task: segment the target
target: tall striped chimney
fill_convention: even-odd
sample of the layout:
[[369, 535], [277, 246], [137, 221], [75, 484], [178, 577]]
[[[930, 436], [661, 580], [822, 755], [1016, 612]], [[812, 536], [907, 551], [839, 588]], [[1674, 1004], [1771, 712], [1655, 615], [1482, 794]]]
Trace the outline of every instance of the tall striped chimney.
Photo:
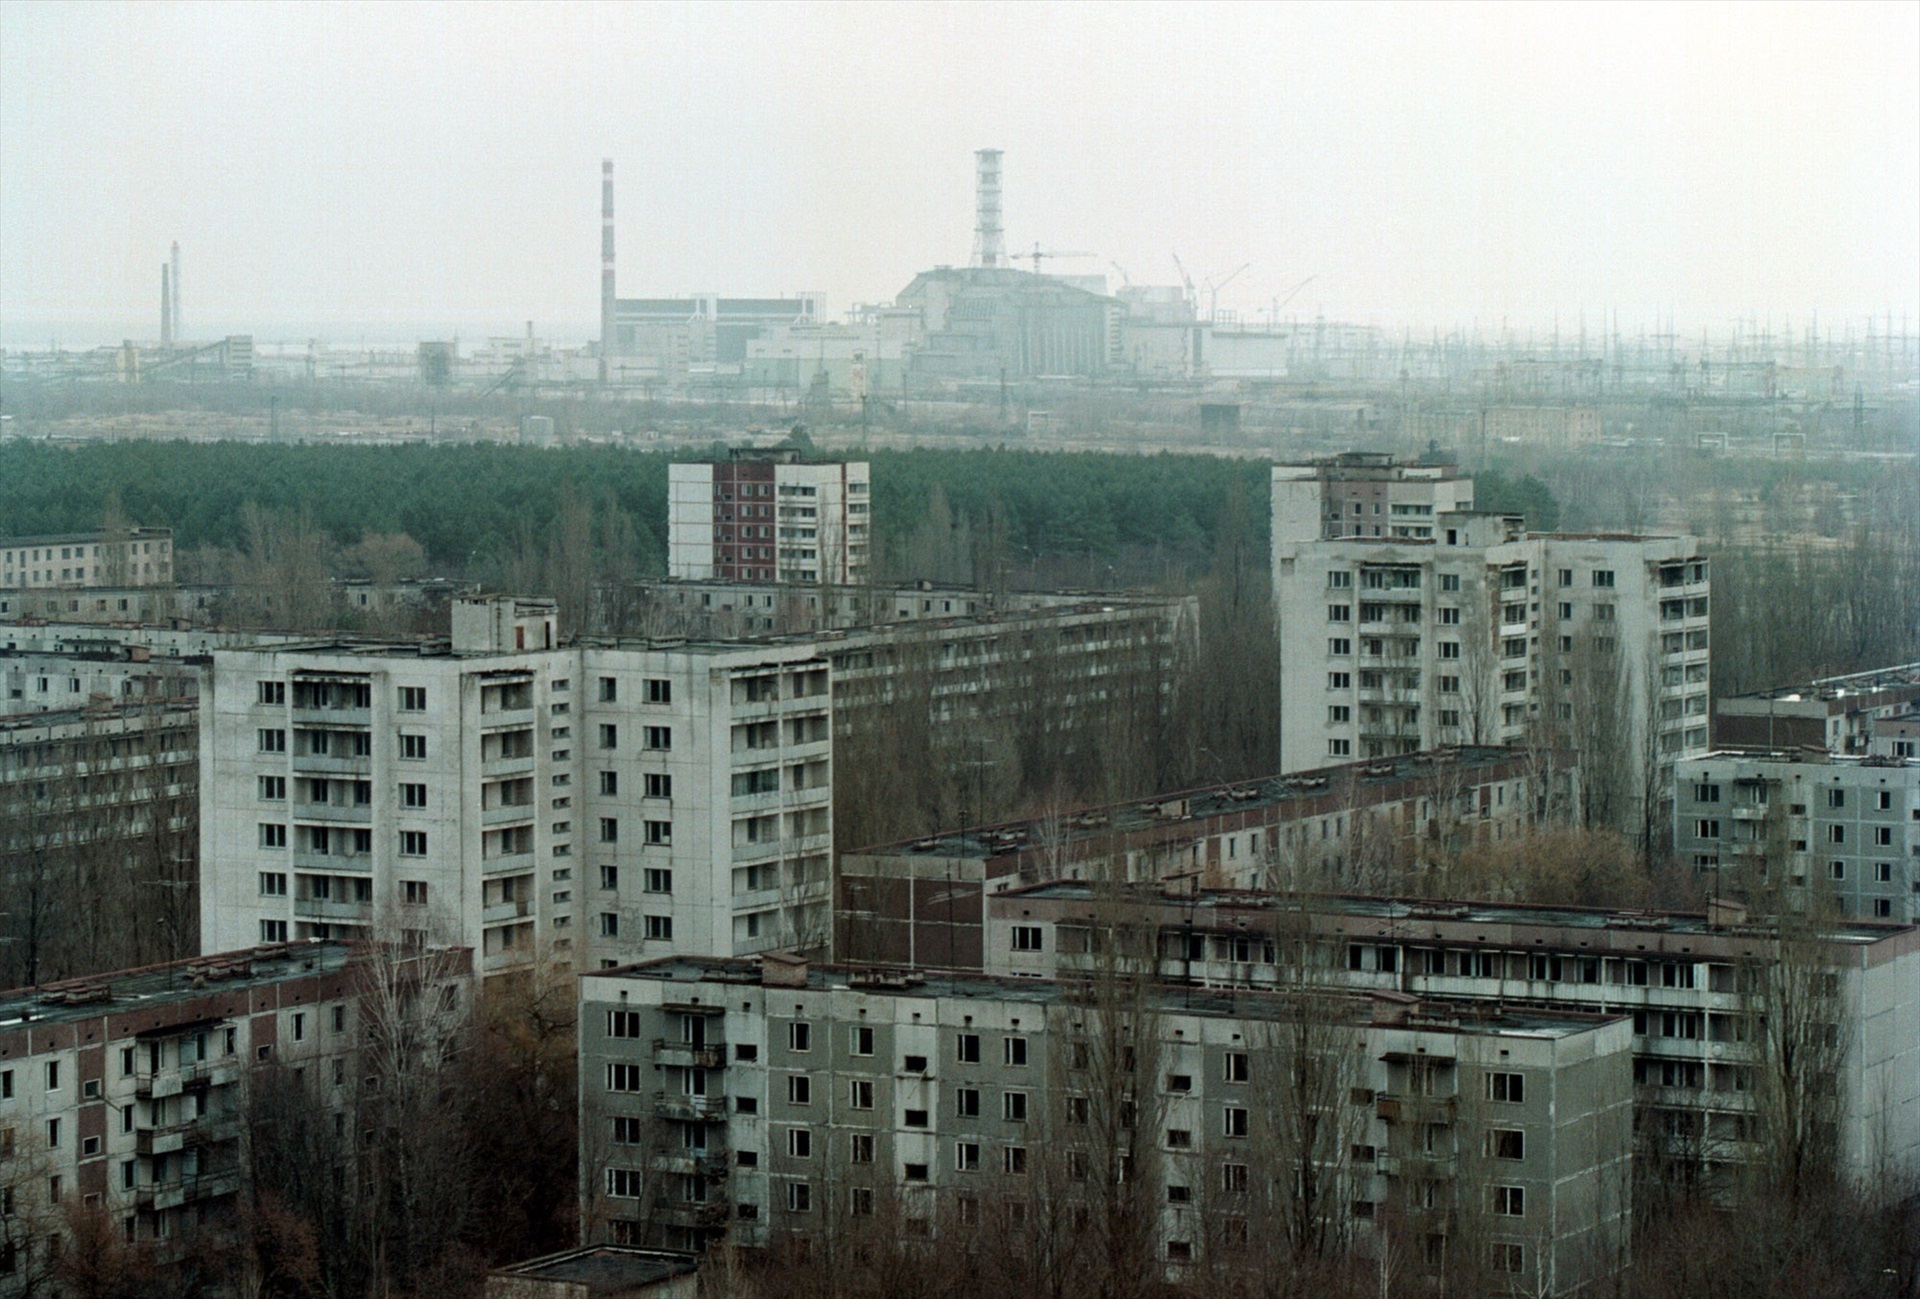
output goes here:
[[171, 333], [173, 341], [184, 344], [184, 335], [182, 327], [182, 287], [179, 242], [174, 241], [171, 246]]
[[1000, 171], [1002, 151], [997, 149], [983, 149], [976, 152], [977, 174], [976, 233], [973, 261], [976, 266], [994, 268], [1001, 266], [1003, 261]]
[[170, 272], [170, 265], [164, 261], [161, 268], [161, 346], [163, 350], [171, 350], [173, 343], [173, 326]]
[[602, 385], [608, 384], [610, 377], [609, 357], [617, 345], [615, 269], [613, 162], [610, 158], [603, 160], [602, 173], [601, 340], [599, 367], [599, 378]]

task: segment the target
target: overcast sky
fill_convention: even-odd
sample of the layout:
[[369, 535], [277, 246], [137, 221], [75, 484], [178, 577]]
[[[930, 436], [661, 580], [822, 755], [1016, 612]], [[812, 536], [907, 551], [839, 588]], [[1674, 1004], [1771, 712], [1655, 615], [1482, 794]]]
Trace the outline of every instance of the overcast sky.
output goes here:
[[1669, 313], [1689, 332], [1752, 314], [1776, 324], [1920, 311], [1920, 4], [1391, 5], [841, 4], [90, 4], [0, 3], [0, 343], [14, 347], [158, 334], [159, 266], [172, 239], [182, 243], [188, 333], [251, 329], [265, 340], [323, 326], [340, 337], [480, 335], [534, 323], [542, 335], [583, 340], [597, 329], [599, 160], [616, 160], [621, 293], [825, 291], [831, 309], [893, 297], [918, 270], [970, 257], [974, 148], [1002, 147], [1008, 244], [1092, 252], [1050, 268], [1169, 284], [1176, 251], [1199, 283], [1252, 263], [1218, 298], [1255, 319], [1309, 276], [1287, 313], [1431, 325], [1650, 318]]

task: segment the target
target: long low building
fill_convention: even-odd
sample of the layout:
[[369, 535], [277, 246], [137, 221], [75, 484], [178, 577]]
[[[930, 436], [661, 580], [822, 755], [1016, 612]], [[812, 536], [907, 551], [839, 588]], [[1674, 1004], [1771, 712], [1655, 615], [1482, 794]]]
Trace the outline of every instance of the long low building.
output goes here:
[[[895, 976], [772, 956], [753, 961], [671, 959], [582, 976], [579, 1046], [582, 1219], [586, 1240], [699, 1249], [728, 1237], [744, 1243], [833, 1238], [873, 1218], [905, 1237], [977, 1234], [980, 1249], [1010, 1246], [1043, 1229], [1063, 1267], [1110, 1266], [1117, 1255], [1179, 1275], [1188, 1264], [1254, 1257], [1290, 1213], [1310, 1219], [1335, 1251], [1394, 1248], [1412, 1269], [1438, 1273], [1456, 1253], [1507, 1281], [1569, 1294], [1600, 1281], [1625, 1254], [1631, 1212], [1629, 1020], [1562, 1010], [1442, 1007], [1393, 993], [1328, 1000], [1133, 985], [1135, 1000], [1104, 999], [1098, 984], [931, 972]], [[1290, 1126], [1287, 1099], [1309, 1084], [1322, 1122]]]
[[1577, 796], [1578, 771], [1520, 749], [1487, 747], [1402, 756], [1159, 796], [1148, 801], [1066, 811], [1055, 817], [972, 829], [843, 852], [836, 881], [835, 957], [851, 961], [980, 969], [983, 958], [983, 899], [1001, 890], [1057, 879], [1103, 878], [1152, 883], [1185, 879], [1236, 888], [1366, 888], [1385, 867], [1408, 853], [1516, 838], [1551, 805], [1568, 806]]
[[[1704, 914], [1185, 888], [1112, 891], [1081, 881], [1056, 881], [988, 895], [982, 902], [986, 934], [977, 970], [1006, 977], [1070, 978], [1096, 965], [1103, 931], [1130, 933], [1138, 954], [1169, 983], [1194, 987], [1273, 989], [1307, 983], [1498, 1006], [1581, 1011], [1630, 1016], [1639, 1152], [1650, 1164], [1688, 1163], [1710, 1177], [1758, 1157], [1767, 1061], [1752, 1036], [1754, 1023], [1777, 1011], [1771, 1001], [1798, 994], [1777, 980], [1807, 975], [1836, 1031], [1808, 1054], [1831, 1056], [1810, 1068], [1831, 1071], [1835, 1130], [1827, 1141], [1844, 1173], [1865, 1181], [1887, 1168], [1920, 1174], [1920, 927], [1854, 922], [1783, 943], [1778, 929], [1747, 922], [1744, 908], [1726, 904]], [[921, 921], [916, 943], [924, 953], [945, 938], [937, 919]]]

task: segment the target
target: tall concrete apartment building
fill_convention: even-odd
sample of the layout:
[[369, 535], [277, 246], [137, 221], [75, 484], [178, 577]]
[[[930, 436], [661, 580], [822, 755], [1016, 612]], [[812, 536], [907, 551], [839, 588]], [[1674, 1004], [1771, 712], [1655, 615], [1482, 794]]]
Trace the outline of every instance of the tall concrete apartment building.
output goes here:
[[553, 603], [494, 597], [456, 602], [451, 642], [403, 644], [338, 641], [219, 651], [202, 702], [202, 939], [207, 951], [292, 938], [340, 938], [399, 931], [472, 948], [482, 975], [523, 968], [547, 951], [585, 967], [672, 953], [734, 954], [827, 940], [832, 841], [830, 667], [808, 646], [559, 641]]
[[[1220, 989], [1283, 989], [1308, 983], [1359, 992], [1396, 993], [1449, 1002], [1630, 1016], [1637, 1147], [1650, 1164], [1688, 1163], [1710, 1180], [1756, 1155], [1759, 1053], [1742, 1022], [1768, 1012], [1767, 991], [1750, 976], [1779, 960], [1779, 936], [1734, 905], [1717, 905], [1703, 914], [1179, 887], [1102, 892], [1083, 881], [1061, 880], [986, 895], [975, 912], [986, 932], [977, 969], [994, 976], [1049, 979], [1082, 977], [1097, 963], [1090, 933], [1108, 927], [1129, 933], [1141, 954], [1170, 985]], [[1848, 921], [1818, 939], [1819, 958], [1832, 971], [1833, 1022], [1843, 1025], [1832, 1085], [1839, 1102], [1832, 1145], [1843, 1173], [1858, 1180], [1920, 1176], [1920, 928]], [[939, 915], [917, 918], [921, 943], [940, 940]]]
[[0, 538], [0, 590], [39, 591], [166, 585], [173, 579], [173, 536], [169, 528], [133, 528], [120, 531]]
[[1666, 797], [1674, 761], [1708, 749], [1709, 579], [1695, 539], [1682, 536], [1528, 533], [1519, 517], [1474, 512], [1471, 482], [1449, 465], [1403, 464], [1385, 455], [1351, 454], [1308, 466], [1277, 466], [1273, 472], [1273, 582], [1281, 648], [1281, 770], [1294, 771], [1345, 758], [1374, 758], [1461, 743], [1512, 744], [1547, 739], [1579, 749], [1589, 791], [1617, 823], [1636, 826], [1659, 811], [1647, 803]]
[[[1072, 1223], [1134, 1177], [1152, 1180], [1138, 1200], [1155, 1253], [1170, 1274], [1280, 1228], [1268, 1194], [1291, 1179], [1276, 1129], [1289, 1053], [1280, 1041], [1299, 1004], [1271, 995], [1160, 988], [1126, 1013], [1099, 1010], [1083, 984], [936, 972], [896, 975], [766, 958], [754, 962], [676, 958], [583, 977], [580, 1021], [582, 1217], [587, 1239], [701, 1248], [727, 1234], [748, 1243], [831, 1235], [886, 1205], [908, 1237], [977, 1230], [996, 1238], [1044, 1219]], [[1370, 1250], [1376, 1231], [1403, 1230], [1409, 1268], [1428, 1271], [1463, 1246], [1528, 1292], [1571, 1293], [1607, 1274], [1624, 1257], [1630, 1210], [1630, 1025], [1624, 1017], [1506, 1009], [1477, 1014], [1388, 994], [1324, 1005], [1328, 1101], [1312, 1162], [1328, 1239]], [[1114, 1134], [1143, 1129], [1117, 1174]], [[1087, 1227], [1055, 1237], [1061, 1250], [1093, 1238]]]
[[867, 462], [804, 463], [793, 451], [740, 449], [722, 463], [673, 464], [669, 467], [668, 574], [674, 579], [796, 583], [826, 586], [857, 584], [866, 578], [870, 543], [870, 474]]
[[[250, 1078], [259, 1070], [281, 1065], [304, 1073], [307, 1100], [343, 1115], [357, 1104], [364, 1071], [353, 1064], [365, 1040], [362, 990], [353, 950], [336, 942], [261, 947], [0, 994], [0, 1297], [54, 1294], [51, 1273], [59, 1247], [74, 1248], [70, 1214], [98, 1210], [117, 1231], [167, 1265], [190, 1253], [195, 1228], [229, 1219], [244, 1195]], [[418, 961], [451, 1005], [467, 1003], [470, 963], [466, 952], [435, 952]]]
[[1680, 762], [1675, 773], [1673, 834], [1676, 854], [1716, 889], [1736, 895], [1769, 887], [1826, 893], [1845, 917], [1920, 923], [1920, 758], [1887, 756], [1830, 757], [1823, 751], [1720, 751]]

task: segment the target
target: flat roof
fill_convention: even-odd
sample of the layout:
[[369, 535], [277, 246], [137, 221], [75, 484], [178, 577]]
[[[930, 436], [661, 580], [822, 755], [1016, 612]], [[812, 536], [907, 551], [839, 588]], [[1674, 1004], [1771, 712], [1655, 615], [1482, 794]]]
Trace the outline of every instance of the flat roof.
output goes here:
[[0, 1032], [28, 1024], [66, 1023], [202, 997], [239, 988], [253, 988], [287, 980], [340, 972], [348, 966], [355, 949], [336, 941], [312, 940], [265, 946], [0, 992]]
[[[1343, 894], [1290, 894], [1266, 891], [1213, 889], [1189, 893], [1135, 887], [1126, 892], [1138, 901], [1199, 912], [1266, 911], [1374, 919], [1392, 922], [1434, 922], [1563, 928], [1590, 931], [1625, 931], [1725, 937], [1755, 936], [1759, 927], [1747, 924], [1715, 923], [1707, 913], [1674, 912]], [[994, 894], [996, 901], [1031, 899], [1092, 901], [1094, 887], [1087, 881], [1056, 880]], [[1913, 925], [1890, 922], [1839, 921], [1828, 933], [1833, 941], [1858, 945], [1874, 943], [1912, 931]]]
[[[1147, 799], [1078, 810], [1064, 817], [1015, 821], [847, 850], [842, 856], [913, 855], [991, 858], [1035, 847], [1088, 841], [1233, 812], [1275, 807], [1291, 801], [1323, 796], [1350, 779], [1363, 788], [1432, 777], [1437, 769], [1478, 773], [1524, 757], [1518, 747], [1464, 746], [1459, 748], [1400, 755], [1156, 795]], [[1183, 802], [1187, 805], [1183, 815], [1162, 815], [1162, 808]]]
[[1851, 674], [1817, 679], [1729, 696], [1723, 701], [1728, 703], [1745, 700], [1787, 702], [1837, 701], [1857, 695], [1906, 687], [1920, 689], [1920, 663], [1908, 663]]
[[[1047, 1006], [1080, 1000], [1085, 981], [998, 977], [970, 972], [923, 968], [906, 971], [809, 963], [805, 967], [806, 991], [861, 991], [885, 996], [966, 999]], [[1376, 994], [1367, 991], [1313, 989], [1316, 1000], [1332, 998], [1347, 1008], [1350, 1026], [1402, 1027], [1467, 1034], [1505, 1034], [1560, 1038], [1587, 1032], [1624, 1015], [1575, 1010], [1523, 1008], [1474, 1001], [1446, 1002], [1425, 999], [1404, 1019], [1387, 1023], [1375, 1020]], [[1228, 1019], [1284, 1021], [1297, 998], [1266, 990], [1220, 989], [1155, 982], [1146, 991], [1157, 1012], [1168, 1015], [1189, 1014]], [[784, 990], [781, 984], [763, 982], [758, 958], [668, 957], [632, 965], [582, 973], [581, 978], [639, 979], [659, 983], [720, 983], [763, 987], [772, 995]], [[797, 963], [783, 967], [789, 977], [800, 970]]]
[[586, 1284], [590, 1295], [618, 1296], [630, 1287], [651, 1285], [696, 1271], [699, 1263], [695, 1255], [612, 1245], [599, 1245], [574, 1249], [494, 1269], [490, 1276]]

